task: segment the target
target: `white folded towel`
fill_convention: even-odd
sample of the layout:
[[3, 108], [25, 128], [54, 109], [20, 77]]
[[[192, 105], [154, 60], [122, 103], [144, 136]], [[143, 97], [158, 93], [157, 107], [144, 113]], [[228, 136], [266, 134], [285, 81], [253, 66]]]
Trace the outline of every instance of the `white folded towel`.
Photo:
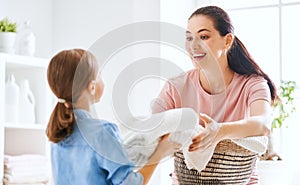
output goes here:
[[[126, 151], [130, 159], [135, 162], [136, 166], [139, 167], [143, 166], [147, 161], [149, 156], [155, 151], [158, 141], [160, 137], [166, 134], [171, 133], [169, 138], [176, 137], [175, 140], [183, 146], [187, 146], [188, 142], [192, 139], [195, 128], [199, 123], [198, 117], [194, 111], [190, 108], [181, 108], [179, 109], [172, 109], [161, 113], [153, 114], [148, 118], [141, 119], [133, 118], [129, 118], [123, 122], [125, 122], [125, 134], [123, 134], [123, 143]], [[184, 131], [188, 131], [189, 129], [189, 133], [182, 135], [177, 133]]]
[[3, 180], [3, 185], [51, 185], [47, 182], [33, 183], [12, 183], [8, 182], [5, 180]]
[[266, 136], [251, 136], [253, 137], [248, 137], [241, 139], [233, 139], [232, 141], [238, 145], [248, 150], [261, 155], [261, 154], [265, 153], [268, 145], [268, 137]]
[[41, 170], [43, 171], [33, 170], [29, 169], [28, 171], [16, 171], [12, 170], [4, 171], [4, 174], [7, 175], [8, 175], [14, 178], [14, 177], [18, 177], [22, 178], [31, 177], [48, 176], [49, 176], [50, 172], [50, 170]]
[[3, 180], [8, 183], [23, 184], [40, 183], [48, 182], [50, 180], [49, 175], [50, 174], [42, 174], [39, 176], [23, 176], [17, 177], [19, 176], [13, 176], [6, 174], [4, 174], [4, 176]]
[[[186, 164], [189, 169], [195, 169], [199, 171], [203, 170], [212, 156], [215, 148], [215, 146], [210, 147], [206, 150], [201, 152], [196, 151], [192, 153], [188, 151], [189, 146], [192, 142], [192, 138], [200, 133], [204, 128], [199, 125], [199, 120], [198, 116], [194, 110], [190, 108], [181, 108], [177, 109], [173, 109], [163, 112], [151, 115], [151, 117], [142, 119], [130, 118], [124, 121], [126, 128], [125, 134], [123, 136], [123, 143], [129, 158], [139, 167], [143, 166], [151, 155], [155, 150], [160, 137], [166, 134], [170, 133], [169, 140], [173, 142], [181, 143]], [[268, 140], [266, 136], [255, 136], [231, 141], [255, 153], [263, 153], [266, 149]]]
[[40, 162], [48, 162], [48, 158], [46, 156], [37, 154], [24, 154], [22, 155], [18, 155], [14, 156], [10, 155], [4, 155], [4, 163], [6, 163], [6, 164], [18, 162], [19, 164], [20, 162], [23, 163]]

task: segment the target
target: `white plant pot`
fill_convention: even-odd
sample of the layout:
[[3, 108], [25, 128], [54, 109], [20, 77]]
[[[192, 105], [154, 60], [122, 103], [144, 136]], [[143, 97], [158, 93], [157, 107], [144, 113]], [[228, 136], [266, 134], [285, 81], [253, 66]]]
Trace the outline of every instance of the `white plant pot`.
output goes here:
[[10, 53], [14, 53], [14, 46], [16, 38], [16, 33], [12, 32], [0, 32], [0, 52]]

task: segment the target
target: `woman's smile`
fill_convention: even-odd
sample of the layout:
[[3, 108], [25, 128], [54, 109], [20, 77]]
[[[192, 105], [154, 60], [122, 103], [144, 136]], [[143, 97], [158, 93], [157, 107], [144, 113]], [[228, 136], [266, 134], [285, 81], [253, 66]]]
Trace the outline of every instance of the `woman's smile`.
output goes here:
[[192, 56], [193, 60], [196, 61], [201, 61], [206, 55], [206, 53], [193, 53]]

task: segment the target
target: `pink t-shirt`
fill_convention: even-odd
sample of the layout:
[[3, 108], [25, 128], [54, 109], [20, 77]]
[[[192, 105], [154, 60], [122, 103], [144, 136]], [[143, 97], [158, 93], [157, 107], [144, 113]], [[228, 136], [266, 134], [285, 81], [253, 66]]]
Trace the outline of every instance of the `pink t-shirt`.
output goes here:
[[234, 77], [229, 85], [223, 93], [212, 95], [205, 91], [200, 84], [199, 79], [199, 70], [194, 69], [170, 79], [165, 85], [161, 91], [158, 98], [154, 102], [152, 109], [154, 113], [161, 112], [170, 109], [185, 107], [193, 108], [198, 113], [204, 113], [208, 115], [218, 122], [226, 122], [244, 119], [250, 116], [250, 104], [257, 100], [264, 100], [270, 102], [271, 98], [270, 91], [267, 82], [264, 78], [257, 76], [253, 76], [247, 77], [234, 73]]
[[[204, 113], [210, 116], [216, 121], [220, 123], [241, 120], [250, 116], [250, 106], [254, 101], [259, 100], [271, 101], [270, 91], [266, 80], [262, 77], [253, 75], [248, 77], [234, 73], [234, 77], [229, 85], [223, 93], [212, 95], [206, 92], [202, 87], [199, 81], [200, 77], [199, 70], [194, 69], [170, 79], [165, 85], [161, 91], [158, 97], [154, 102], [152, 109], [153, 113], [161, 112], [167, 110], [177, 108], [186, 107], [193, 108], [198, 113]], [[249, 184], [257, 184], [257, 175], [254, 168]]]

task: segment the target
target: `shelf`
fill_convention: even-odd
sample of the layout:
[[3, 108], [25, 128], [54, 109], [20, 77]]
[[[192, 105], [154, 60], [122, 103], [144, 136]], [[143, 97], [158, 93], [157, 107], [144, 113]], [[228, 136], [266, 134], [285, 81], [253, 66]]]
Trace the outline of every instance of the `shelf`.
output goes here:
[[45, 132], [44, 130], [34, 129], [10, 128], [6, 128], [4, 134], [4, 153], [10, 155], [34, 154], [48, 155], [47, 148], [48, 143]]
[[15, 54], [0, 53], [0, 61], [5, 61], [7, 66], [10, 68], [28, 67], [37, 67], [46, 68], [50, 60], [43, 58], [39, 58], [30, 56], [14, 55]]
[[[0, 52], [0, 129], [0, 158], [3, 158], [4, 154], [12, 155], [33, 154], [49, 155], [49, 143], [46, 134], [47, 125], [53, 105], [53, 96], [47, 82], [47, 69], [50, 59], [10, 54]], [[28, 80], [30, 88], [33, 94], [35, 101], [35, 123], [17, 121], [15, 122], [7, 122], [4, 120], [5, 114], [5, 86], [7, 79], [10, 75], [14, 75], [16, 84], [20, 85], [21, 80]], [[3, 175], [3, 168], [0, 168], [0, 182]], [[3, 160], [0, 160], [0, 167], [3, 166]]]
[[43, 124], [34, 124], [18, 123], [4, 123], [4, 128], [13, 129], [26, 129], [41, 130], [46, 130], [47, 125]]

